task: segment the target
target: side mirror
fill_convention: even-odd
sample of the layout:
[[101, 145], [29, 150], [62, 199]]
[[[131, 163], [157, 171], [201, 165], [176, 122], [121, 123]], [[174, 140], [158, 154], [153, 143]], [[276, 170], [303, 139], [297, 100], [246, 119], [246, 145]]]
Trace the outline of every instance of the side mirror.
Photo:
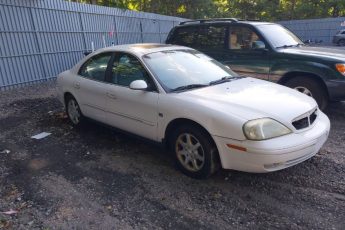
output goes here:
[[266, 49], [265, 43], [261, 41], [254, 41], [252, 44], [252, 49], [258, 50], [262, 50]]
[[137, 90], [146, 90], [148, 87], [147, 83], [143, 80], [136, 80], [132, 82], [131, 82], [129, 86], [130, 89]]

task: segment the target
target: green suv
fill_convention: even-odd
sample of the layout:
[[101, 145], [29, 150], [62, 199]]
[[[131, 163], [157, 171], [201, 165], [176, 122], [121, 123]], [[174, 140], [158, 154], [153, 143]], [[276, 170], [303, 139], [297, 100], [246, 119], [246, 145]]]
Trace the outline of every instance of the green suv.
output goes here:
[[325, 108], [329, 101], [338, 101], [345, 100], [345, 50], [320, 47], [313, 47], [305, 45], [299, 38], [286, 28], [278, 24], [266, 22], [250, 21], [239, 20], [231, 18], [222, 19], [199, 20], [182, 22], [171, 30], [166, 41], [167, 44], [176, 44], [195, 48], [228, 66], [238, 74], [262, 79], [272, 81], [295, 89], [314, 98], [321, 109]]

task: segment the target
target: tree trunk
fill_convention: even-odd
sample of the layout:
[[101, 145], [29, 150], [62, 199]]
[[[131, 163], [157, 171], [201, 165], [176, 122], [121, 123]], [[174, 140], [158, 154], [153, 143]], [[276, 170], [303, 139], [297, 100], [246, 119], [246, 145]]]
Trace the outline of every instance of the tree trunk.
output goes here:
[[296, 4], [296, 0], [292, 0], [291, 3], [291, 9], [290, 16], [290, 20], [293, 20], [294, 18], [295, 8]]

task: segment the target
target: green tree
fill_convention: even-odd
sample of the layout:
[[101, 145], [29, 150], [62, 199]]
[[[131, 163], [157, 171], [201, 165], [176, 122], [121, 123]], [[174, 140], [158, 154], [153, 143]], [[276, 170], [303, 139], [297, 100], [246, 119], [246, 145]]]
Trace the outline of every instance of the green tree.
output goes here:
[[200, 18], [229, 17], [233, 17], [245, 19], [255, 19], [271, 21], [317, 18], [345, 16], [345, 0], [67, 0], [69, 1], [113, 7], [154, 13], [181, 17], [193, 19]]

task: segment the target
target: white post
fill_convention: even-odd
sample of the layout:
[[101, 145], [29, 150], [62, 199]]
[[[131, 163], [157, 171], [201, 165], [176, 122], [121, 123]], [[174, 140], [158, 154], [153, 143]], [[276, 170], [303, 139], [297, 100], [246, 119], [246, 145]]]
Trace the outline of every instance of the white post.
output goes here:
[[103, 34], [102, 38], [103, 36], [103, 43], [105, 49], [106, 45], [105, 36]]
[[92, 40], [91, 44], [91, 48], [93, 53], [95, 51], [94, 42]]

